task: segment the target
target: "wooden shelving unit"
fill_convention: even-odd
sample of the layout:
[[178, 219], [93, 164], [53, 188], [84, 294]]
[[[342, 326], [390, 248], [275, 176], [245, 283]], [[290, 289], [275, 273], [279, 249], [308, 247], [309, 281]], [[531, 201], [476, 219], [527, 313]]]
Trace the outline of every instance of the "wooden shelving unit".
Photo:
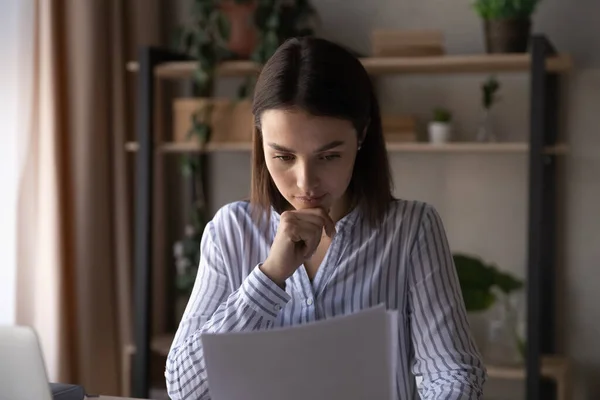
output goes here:
[[[453, 55], [430, 57], [406, 57], [364, 58], [360, 59], [368, 73], [372, 75], [394, 74], [459, 73], [517, 72], [527, 72], [531, 67], [531, 56], [527, 54], [508, 54], [486, 55], [475, 54], [477, 55]], [[182, 62], [167, 62], [156, 67], [154, 71], [156, 77], [170, 79], [186, 79], [191, 77], [198, 64], [194, 61], [186, 61]], [[251, 61], [231, 61], [222, 63], [218, 70], [219, 76], [246, 76], [260, 73], [261, 66]], [[546, 71], [559, 73], [569, 71], [573, 65], [571, 57], [563, 54], [550, 57], [546, 60]], [[131, 62], [126, 65], [129, 71], [134, 72], [138, 70], [139, 66], [137, 62]]]
[[[531, 37], [530, 53], [526, 54], [507, 54], [493, 55], [483, 54], [404, 58], [362, 58], [361, 62], [370, 75], [512, 73], [530, 74], [530, 122], [526, 143], [481, 143], [457, 142], [441, 145], [425, 143], [388, 143], [387, 148], [390, 153], [436, 154], [526, 155], [528, 180], [527, 263], [527, 361], [523, 368], [487, 366], [490, 377], [505, 379], [526, 379], [527, 400], [547, 399], [548, 392], [540, 377], [548, 377], [557, 381], [559, 400], [567, 399], [569, 363], [566, 359], [556, 355], [556, 323], [555, 316], [556, 290], [553, 280], [556, 272], [555, 247], [556, 237], [557, 159], [568, 152], [568, 146], [557, 142], [559, 126], [559, 78], [574, 67], [570, 55], [556, 53], [551, 43], [542, 34]], [[154, 113], [156, 81], [160, 79], [191, 79], [198, 63], [186, 60], [185, 56], [160, 49], [148, 47], [140, 51], [139, 60], [127, 64], [127, 69], [138, 74], [138, 98], [137, 140], [125, 145], [125, 150], [136, 156], [135, 269], [135, 351], [133, 367], [133, 396], [147, 398], [149, 377], [149, 352], [166, 352], [168, 339], [158, 340], [150, 335], [152, 295], [152, 236], [154, 200], [153, 184], [155, 177], [155, 154], [198, 152], [250, 152], [251, 143], [208, 143], [204, 148], [192, 143], [154, 143], [155, 117]], [[220, 64], [217, 75], [224, 77], [239, 77], [259, 74], [261, 66], [249, 61], [233, 61]]]
[[[424, 142], [387, 142], [387, 148], [390, 153], [472, 153], [495, 154], [526, 154], [530, 149], [529, 144], [524, 142], [489, 143], [457, 142], [438, 145], [434, 145]], [[247, 152], [251, 151], [251, 142], [224, 142], [208, 143], [203, 147], [194, 142], [185, 143], [169, 142], [156, 146], [156, 151], [168, 153], [187, 153], [192, 152], [205, 153], [228, 152]], [[568, 153], [568, 146], [564, 144], [544, 147], [544, 154], [553, 155], [562, 155]], [[129, 142], [125, 144], [125, 149], [130, 152], [137, 152], [139, 148], [138, 142]]]

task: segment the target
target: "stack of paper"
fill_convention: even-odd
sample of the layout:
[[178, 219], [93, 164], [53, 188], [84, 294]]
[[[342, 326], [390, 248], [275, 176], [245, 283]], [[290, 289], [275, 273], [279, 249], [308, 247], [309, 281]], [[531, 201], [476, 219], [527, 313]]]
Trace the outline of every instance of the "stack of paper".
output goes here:
[[279, 328], [265, 331], [219, 334], [206, 334], [201, 337], [207, 370], [209, 387], [212, 400], [230, 400], [234, 399], [257, 400], [316, 400], [393, 399], [395, 391], [395, 378], [397, 354], [397, 326], [396, 313], [386, 311], [383, 305], [357, 313], [293, 327]]

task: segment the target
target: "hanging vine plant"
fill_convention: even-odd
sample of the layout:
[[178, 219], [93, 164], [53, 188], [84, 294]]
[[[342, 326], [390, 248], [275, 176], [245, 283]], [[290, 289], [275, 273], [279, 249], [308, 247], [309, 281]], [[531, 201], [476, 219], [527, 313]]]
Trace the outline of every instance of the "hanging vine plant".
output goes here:
[[[317, 22], [317, 14], [309, 0], [192, 0], [188, 23], [180, 27], [176, 33], [175, 48], [199, 61], [193, 75], [193, 97], [211, 98], [214, 94], [216, 74], [219, 64], [229, 60], [250, 59], [261, 66], [269, 59], [283, 41], [291, 37], [313, 35]], [[177, 271], [176, 286], [178, 292], [188, 296], [193, 287], [200, 258], [200, 241], [208, 219], [208, 215], [203, 168], [206, 155], [201, 154], [188, 154], [182, 157], [182, 174], [193, 182], [193, 201], [191, 214], [183, 237], [175, 243], [174, 252]], [[192, 115], [187, 136], [189, 140], [195, 140], [201, 147], [210, 141], [212, 130], [210, 123], [213, 107], [210, 101], [204, 101]], [[248, 76], [238, 90], [238, 99], [248, 98], [253, 91], [256, 76]], [[240, 43], [240, 39], [256, 38], [254, 42]], [[246, 17], [250, 18], [252, 22], [249, 26], [242, 26]], [[239, 29], [246, 29], [243, 34], [239, 34]]]

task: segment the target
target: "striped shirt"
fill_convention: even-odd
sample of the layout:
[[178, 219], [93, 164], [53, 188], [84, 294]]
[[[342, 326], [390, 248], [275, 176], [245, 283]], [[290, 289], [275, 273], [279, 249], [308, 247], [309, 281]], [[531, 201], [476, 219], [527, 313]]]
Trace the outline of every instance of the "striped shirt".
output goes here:
[[[165, 374], [169, 396], [173, 399], [211, 399], [200, 338], [200, 334], [269, 329], [275, 327], [296, 325], [351, 313], [383, 303], [398, 313], [398, 365], [396, 383], [398, 399], [415, 399], [419, 393], [422, 399], [481, 399], [486, 372], [471, 336], [454, 264], [440, 216], [432, 206], [418, 201], [394, 200], [384, 221], [377, 229], [372, 229], [358, 207], [336, 223], [336, 233], [321, 265], [311, 282], [303, 265], [288, 279], [284, 290], [273, 282], [257, 267], [266, 259], [280, 220], [279, 214], [272, 210], [269, 229], [262, 229], [253, 222], [248, 202], [237, 202], [222, 207], [206, 227], [201, 243], [201, 259], [195, 285], [168, 356]], [[415, 376], [421, 376], [421, 383], [417, 386]]]

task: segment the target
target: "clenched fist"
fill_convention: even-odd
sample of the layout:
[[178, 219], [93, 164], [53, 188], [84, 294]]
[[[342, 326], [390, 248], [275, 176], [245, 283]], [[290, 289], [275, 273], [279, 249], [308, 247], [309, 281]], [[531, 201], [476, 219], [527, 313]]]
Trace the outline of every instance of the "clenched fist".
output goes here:
[[286, 279], [291, 276], [304, 261], [312, 256], [320, 243], [323, 231], [331, 238], [335, 235], [335, 224], [327, 212], [321, 208], [313, 208], [288, 211], [281, 214], [279, 226], [269, 254], [260, 269], [279, 286], [283, 286]]

